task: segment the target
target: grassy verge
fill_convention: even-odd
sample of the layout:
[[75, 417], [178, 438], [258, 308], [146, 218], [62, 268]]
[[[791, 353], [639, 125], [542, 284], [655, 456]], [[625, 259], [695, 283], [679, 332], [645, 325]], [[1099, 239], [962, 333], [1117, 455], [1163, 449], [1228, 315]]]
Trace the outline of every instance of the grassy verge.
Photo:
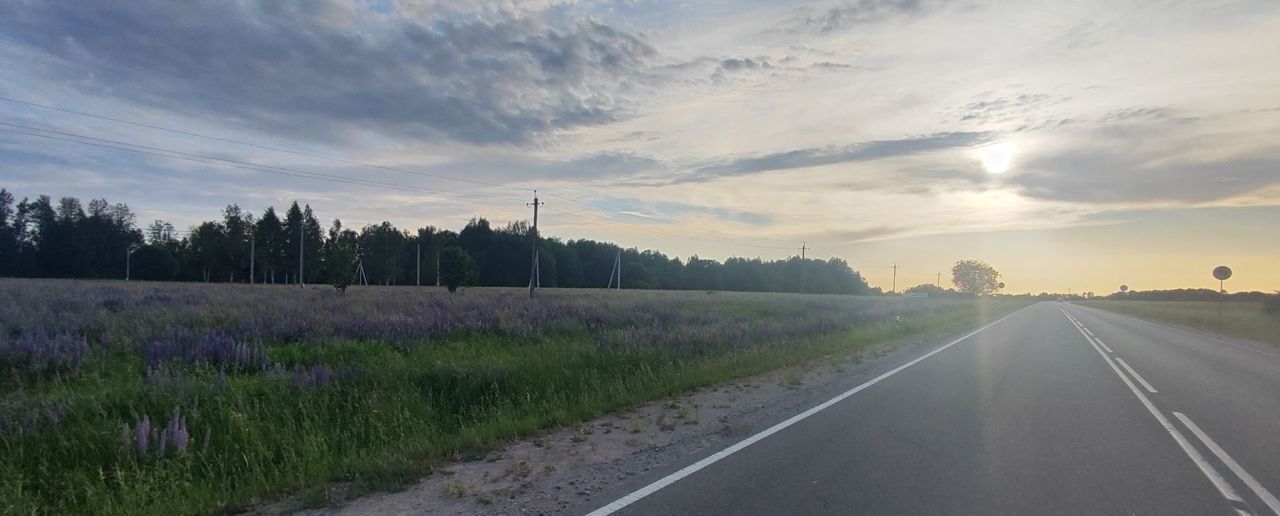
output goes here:
[[1081, 305], [1108, 310], [1148, 320], [1166, 322], [1280, 346], [1280, 318], [1267, 315], [1263, 312], [1261, 303], [1230, 302], [1221, 304], [1221, 319], [1219, 303], [1210, 302], [1173, 301], [1169, 302], [1153, 301], [1123, 301], [1105, 300], [1080, 302]]
[[[668, 395], [827, 356], [853, 354], [881, 342], [915, 342], [972, 327], [1027, 303], [753, 295], [549, 293], [533, 303], [517, 294], [469, 292], [466, 298], [406, 289], [367, 289], [341, 298], [328, 292], [210, 287], [159, 287], [133, 290], [66, 283], [30, 283], [8, 292], [19, 303], [1, 306], [0, 370], [11, 374], [0, 379], [0, 514], [187, 514], [232, 509], [339, 480], [372, 489], [396, 485], [429, 472], [442, 459], [471, 456], [542, 429], [573, 424]], [[67, 341], [49, 340], [37, 354], [29, 337], [47, 331], [86, 339], [87, 353], [73, 362], [57, 362]], [[138, 426], [145, 417], [153, 429], [183, 427], [181, 433], [152, 432], [147, 451], [140, 451]], [[282, 320], [303, 320], [307, 325], [283, 324]]]

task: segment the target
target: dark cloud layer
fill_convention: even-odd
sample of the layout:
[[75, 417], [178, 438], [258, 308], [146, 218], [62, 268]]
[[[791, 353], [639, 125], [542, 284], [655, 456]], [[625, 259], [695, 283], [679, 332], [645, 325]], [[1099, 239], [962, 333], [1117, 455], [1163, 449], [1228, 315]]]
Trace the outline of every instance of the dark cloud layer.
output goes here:
[[993, 135], [979, 132], [955, 132], [936, 134], [913, 138], [872, 141], [844, 147], [800, 149], [754, 157], [748, 157], [699, 167], [687, 176], [680, 178], [674, 182], [700, 182], [722, 177], [733, 177], [771, 171], [793, 169], [853, 162], [862, 162], [893, 157], [905, 156], [950, 148], [974, 146], [989, 141]]
[[781, 22], [781, 28], [789, 32], [826, 34], [840, 32], [854, 27], [881, 22], [899, 16], [917, 14], [926, 8], [930, 0], [858, 0], [848, 2], [817, 12], [806, 12]]
[[1051, 200], [1098, 204], [1121, 204], [1151, 202], [1197, 203], [1229, 199], [1271, 186], [1280, 185], [1280, 159], [1273, 157], [1248, 157], [1199, 162], [1159, 163], [1143, 160], [1141, 156], [1108, 152], [1079, 150], [1036, 159], [1026, 165], [1026, 171], [1010, 179], [1028, 196]]
[[621, 79], [641, 72], [655, 49], [637, 37], [596, 22], [582, 21], [555, 28], [529, 18], [502, 16], [495, 20], [447, 18], [423, 23], [334, 1], [249, 0], [245, 2], [145, 0], [78, 2], [35, 0], [27, 2], [0, 2], [0, 40], [51, 58], [41, 73], [51, 75], [87, 93], [310, 136], [334, 136], [350, 130], [365, 130], [396, 139], [444, 137], [471, 143], [525, 143], [556, 129], [609, 122], [618, 118], [623, 107], [617, 89]]

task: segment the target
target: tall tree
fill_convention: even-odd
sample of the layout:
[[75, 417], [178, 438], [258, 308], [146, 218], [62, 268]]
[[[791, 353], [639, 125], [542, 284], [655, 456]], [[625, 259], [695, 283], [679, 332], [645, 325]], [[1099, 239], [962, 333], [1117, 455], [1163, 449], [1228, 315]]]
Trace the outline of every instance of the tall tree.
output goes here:
[[[253, 235], [255, 229], [252, 215], [244, 211], [236, 204], [229, 204], [224, 208], [222, 225], [225, 236], [225, 261], [229, 281], [233, 282], [247, 278]], [[251, 250], [256, 254], [256, 249]]]
[[0, 276], [15, 276], [18, 262], [18, 234], [12, 223], [15, 218], [13, 194], [0, 187]]
[[953, 282], [959, 291], [970, 294], [981, 295], [995, 293], [1001, 286], [999, 272], [987, 263], [977, 260], [960, 260], [952, 267]]
[[295, 200], [286, 213], [283, 225], [283, 255], [284, 261], [280, 270], [285, 273], [292, 283], [300, 282], [299, 273], [299, 257], [303, 250], [302, 246], [303, 234], [303, 213], [299, 204]]
[[254, 233], [254, 237], [256, 241], [256, 258], [258, 262], [255, 266], [264, 283], [276, 283], [277, 275], [285, 270], [285, 247], [287, 240], [284, 228], [273, 207], [268, 207], [258, 221]]
[[305, 205], [303, 212], [303, 246], [305, 250], [304, 258], [305, 268], [305, 280], [309, 282], [320, 282], [323, 276], [323, 258], [322, 254], [324, 238], [324, 232], [310, 205]]

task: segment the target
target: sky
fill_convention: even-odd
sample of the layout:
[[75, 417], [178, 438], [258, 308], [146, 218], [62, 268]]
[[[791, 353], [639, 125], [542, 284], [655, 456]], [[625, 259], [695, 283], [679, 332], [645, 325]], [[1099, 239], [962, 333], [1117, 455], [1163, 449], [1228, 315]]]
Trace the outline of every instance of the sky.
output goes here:
[[981, 259], [1001, 270], [1008, 292], [1114, 292], [1122, 283], [1135, 290], [1218, 286], [1209, 273], [1218, 264], [1234, 268], [1227, 290], [1280, 290], [1280, 4], [1272, 0], [1099, 1], [867, 0], [821, 2], [592, 0], [560, 1], [121, 0], [109, 2], [0, 0], [0, 185], [19, 196], [73, 196], [129, 203], [143, 224], [161, 218], [182, 227], [217, 217], [228, 202], [255, 212], [297, 200], [311, 205], [324, 221], [460, 228], [474, 216], [501, 223], [532, 218], [527, 202], [539, 191], [541, 233], [567, 238], [594, 238], [677, 256], [785, 258], [805, 250], [810, 258], [841, 257], [884, 290], [936, 282], [959, 259]]

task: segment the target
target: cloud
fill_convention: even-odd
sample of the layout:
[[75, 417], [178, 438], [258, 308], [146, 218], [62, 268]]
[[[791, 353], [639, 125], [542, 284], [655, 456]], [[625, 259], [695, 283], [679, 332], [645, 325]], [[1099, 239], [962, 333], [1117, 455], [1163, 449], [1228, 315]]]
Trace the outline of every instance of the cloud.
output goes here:
[[637, 218], [644, 220], [632, 222], [663, 224], [668, 224], [690, 216], [705, 215], [724, 221], [756, 226], [764, 226], [773, 223], [773, 218], [766, 214], [756, 212], [709, 206], [705, 206], [676, 202], [652, 202], [641, 199], [612, 197], [595, 200], [591, 204], [593, 208]]
[[1027, 171], [1011, 179], [1025, 195], [1041, 199], [1098, 204], [1200, 203], [1224, 200], [1247, 194], [1266, 187], [1280, 185], [1280, 159], [1273, 156], [1248, 156], [1202, 161], [1162, 162], [1152, 161], [1138, 155], [1096, 150], [1073, 150], [1035, 159], [1026, 165]]
[[933, 3], [926, 0], [858, 0], [849, 2], [814, 13], [812, 9], [800, 9], [798, 14], [781, 22], [779, 28], [785, 32], [827, 34], [843, 31], [857, 26], [876, 23], [900, 16], [917, 14], [923, 11], [927, 5]]
[[991, 140], [993, 134], [982, 132], [951, 132], [903, 139], [871, 141], [843, 147], [829, 148], [806, 148], [752, 157], [737, 158], [728, 161], [700, 166], [688, 175], [673, 179], [672, 183], [702, 182], [724, 177], [742, 176], [771, 171], [803, 168], [844, 163], [869, 161], [894, 157], [908, 156], [943, 149], [974, 146]]
[[394, 8], [384, 13], [332, 0], [310, 2], [251, 0], [242, 2], [142, 0], [78, 3], [37, 0], [26, 2], [0, 2], [0, 38], [48, 58], [39, 74], [68, 84], [85, 93], [309, 137], [347, 137], [353, 131], [404, 141], [436, 137], [477, 144], [527, 144], [554, 130], [607, 123], [625, 116], [624, 79], [642, 73], [657, 51], [639, 37], [595, 21], [580, 20], [554, 25], [532, 16], [501, 14], [481, 18], [456, 16], [426, 20], [411, 18]]

